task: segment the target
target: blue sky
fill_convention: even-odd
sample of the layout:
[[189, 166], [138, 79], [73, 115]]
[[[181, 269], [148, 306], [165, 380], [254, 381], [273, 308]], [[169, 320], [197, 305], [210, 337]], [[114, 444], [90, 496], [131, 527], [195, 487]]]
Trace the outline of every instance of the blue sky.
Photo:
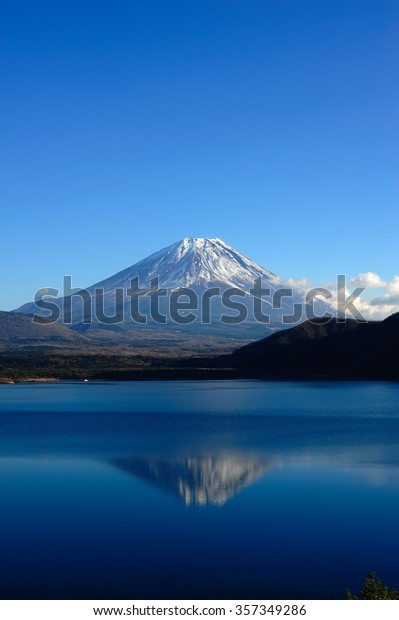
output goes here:
[[0, 309], [12, 309], [31, 299], [36, 290], [45, 286], [59, 288], [63, 274], [72, 274], [75, 285], [88, 286], [132, 264], [151, 253], [186, 236], [218, 237], [284, 278], [306, 278], [317, 284], [334, 279], [337, 273], [375, 272], [387, 283], [398, 273], [399, 122], [399, 88], [396, 69], [399, 65], [399, 3], [395, 0], [240, 0], [46, 1], [4, 0], [0, 14], [1, 145]]

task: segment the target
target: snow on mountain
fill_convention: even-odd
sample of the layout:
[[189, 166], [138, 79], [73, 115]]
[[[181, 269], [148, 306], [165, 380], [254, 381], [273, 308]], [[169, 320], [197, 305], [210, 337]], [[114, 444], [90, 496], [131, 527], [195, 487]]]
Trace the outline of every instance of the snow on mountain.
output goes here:
[[[66, 290], [64, 298], [44, 298], [60, 308], [59, 322], [77, 325], [81, 324], [97, 326], [106, 329], [130, 330], [147, 325], [202, 333], [204, 329], [209, 333], [211, 326], [218, 335], [230, 333], [230, 337], [249, 338], [263, 336], [275, 329], [298, 323], [307, 318], [304, 313], [304, 292], [285, 286], [281, 279], [268, 270], [254, 262], [218, 238], [186, 238], [157, 252], [128, 268], [86, 289], [89, 295], [89, 313], [93, 320], [87, 320], [87, 301], [83, 304], [79, 294], [69, 298]], [[173, 291], [188, 287], [196, 297], [197, 304], [187, 310], [170, 310]], [[263, 287], [270, 290], [270, 295], [264, 294], [261, 304], [262, 311], [270, 317], [269, 322], [259, 318], [259, 303], [250, 292], [259, 278]], [[17, 312], [36, 313], [48, 316], [48, 312], [33, 302], [20, 307]], [[154, 319], [153, 301], [159, 302], [158, 308], [165, 320]], [[209, 288], [219, 288], [220, 294], [210, 296], [203, 302]], [[134, 279], [141, 292], [128, 293]], [[166, 289], [167, 293], [157, 299], [156, 288]], [[295, 317], [288, 325], [284, 317], [291, 315]], [[148, 320], [137, 319], [138, 314], [145, 314]], [[225, 291], [230, 295], [227, 304], [223, 295]], [[183, 322], [189, 313], [194, 319]], [[151, 291], [149, 295], [141, 293], [143, 289]], [[98, 290], [102, 291], [102, 297], [98, 298]], [[231, 289], [240, 289], [241, 295]], [[273, 295], [277, 291], [277, 304]], [[133, 302], [137, 310], [132, 313]], [[239, 313], [241, 318], [235, 321]], [[156, 278], [156, 286], [152, 285]]]
[[254, 279], [260, 277], [272, 281], [276, 280], [276, 276], [269, 271], [249, 259], [218, 238], [186, 238], [181, 241], [173, 244], [151, 255], [145, 259], [109, 278], [89, 288], [89, 292], [95, 288], [102, 288], [106, 291], [113, 290], [118, 287], [123, 288], [128, 288], [132, 278], [138, 277], [140, 287], [149, 288], [153, 278], [159, 278], [159, 286], [170, 290], [174, 290], [182, 287], [193, 287], [202, 286], [206, 288], [210, 286], [221, 285], [225, 287], [236, 287], [247, 291], [252, 287]]

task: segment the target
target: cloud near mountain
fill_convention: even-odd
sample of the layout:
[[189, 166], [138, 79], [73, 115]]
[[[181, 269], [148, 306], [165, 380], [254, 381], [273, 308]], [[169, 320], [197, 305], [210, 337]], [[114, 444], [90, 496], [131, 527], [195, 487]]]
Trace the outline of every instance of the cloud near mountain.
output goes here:
[[[357, 300], [357, 307], [364, 317], [368, 320], [382, 320], [399, 310], [399, 276], [395, 275], [391, 281], [385, 281], [377, 274], [373, 272], [361, 273], [361, 274], [349, 281], [349, 290], [359, 286], [366, 289]], [[377, 295], [371, 295], [371, 291], [380, 291]]]
[[[356, 299], [355, 303], [358, 310], [366, 320], [383, 320], [399, 310], [399, 276], [395, 275], [391, 281], [387, 281], [382, 278], [377, 273], [369, 271], [361, 273], [347, 281], [345, 292], [347, 298], [357, 287], [366, 289]], [[323, 300], [333, 309], [331, 310], [335, 313], [337, 309], [337, 283], [332, 281], [327, 282], [320, 285], [312, 284], [308, 279], [304, 278], [296, 279], [290, 278], [286, 280], [281, 279], [280, 282], [285, 283], [294, 288], [305, 292], [317, 286], [327, 289], [332, 293], [332, 298]], [[377, 291], [380, 294], [370, 294]]]

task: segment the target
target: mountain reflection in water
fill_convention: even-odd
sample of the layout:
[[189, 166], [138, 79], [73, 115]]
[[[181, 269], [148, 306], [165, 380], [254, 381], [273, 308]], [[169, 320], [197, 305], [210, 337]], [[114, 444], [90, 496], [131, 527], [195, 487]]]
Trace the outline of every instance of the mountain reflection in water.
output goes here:
[[221, 506], [242, 489], [251, 484], [265, 474], [271, 465], [270, 461], [258, 456], [230, 453], [189, 456], [126, 457], [109, 460], [110, 463], [125, 472], [161, 488], [183, 500], [186, 505], [194, 505], [201, 506], [214, 505]]

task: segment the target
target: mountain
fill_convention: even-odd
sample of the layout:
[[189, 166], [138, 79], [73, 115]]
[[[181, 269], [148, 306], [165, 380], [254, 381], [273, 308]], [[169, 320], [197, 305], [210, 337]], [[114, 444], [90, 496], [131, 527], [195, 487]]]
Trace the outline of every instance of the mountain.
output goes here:
[[347, 379], [351, 378], [366, 379], [399, 380], [399, 312], [382, 321], [359, 323], [353, 320], [341, 322], [334, 318], [325, 325], [322, 321], [306, 322], [293, 328], [274, 334], [269, 337], [242, 347], [232, 354], [219, 360], [219, 365], [229, 366], [233, 368], [243, 370], [252, 376], [275, 378], [308, 378], [315, 377], [322, 378]]
[[18, 347], [18, 349], [27, 349], [48, 347], [66, 349], [74, 349], [79, 348], [86, 344], [86, 338], [76, 333], [64, 326], [57, 323], [49, 323], [47, 319], [43, 317], [37, 322], [32, 321], [32, 315], [22, 314], [0, 311], [0, 351], [9, 351]]
[[[293, 289], [291, 297], [283, 296], [273, 305], [271, 296], [285, 285], [276, 275], [252, 261], [219, 239], [186, 238], [153, 254], [147, 258], [108, 278], [88, 287], [83, 293], [56, 298], [45, 297], [37, 303], [27, 303], [15, 312], [33, 313], [48, 316], [50, 308], [53, 313], [60, 311], [58, 321], [87, 336], [104, 342], [117, 341], [123, 342], [140, 340], [143, 335], [155, 345], [159, 340], [174, 334], [173, 338], [178, 341], [181, 334], [194, 334], [210, 341], [215, 338], [230, 339], [231, 344], [238, 340], [252, 340], [272, 333], [283, 326], [283, 316], [293, 314], [296, 306], [304, 309], [304, 293]], [[257, 278], [270, 293], [259, 303], [251, 291]], [[256, 303], [264, 314], [270, 317], [269, 324], [257, 314]], [[298, 323], [304, 320], [303, 313], [297, 314], [293, 322]], [[322, 313], [326, 308], [321, 302], [317, 302]]]
[[203, 286], [207, 288], [211, 286], [221, 285], [225, 287], [237, 287], [245, 290], [251, 287], [255, 278], [262, 276], [267, 280], [271, 280], [275, 278], [274, 274], [253, 262], [218, 238], [209, 239], [205, 238], [186, 238], [151, 255], [145, 259], [109, 278], [98, 283], [87, 290], [92, 291], [97, 287], [103, 287], [106, 292], [114, 291], [116, 287], [128, 288], [132, 278], [138, 277], [142, 287], [149, 288], [153, 278], [158, 277], [160, 286], [172, 290], [187, 287]]

